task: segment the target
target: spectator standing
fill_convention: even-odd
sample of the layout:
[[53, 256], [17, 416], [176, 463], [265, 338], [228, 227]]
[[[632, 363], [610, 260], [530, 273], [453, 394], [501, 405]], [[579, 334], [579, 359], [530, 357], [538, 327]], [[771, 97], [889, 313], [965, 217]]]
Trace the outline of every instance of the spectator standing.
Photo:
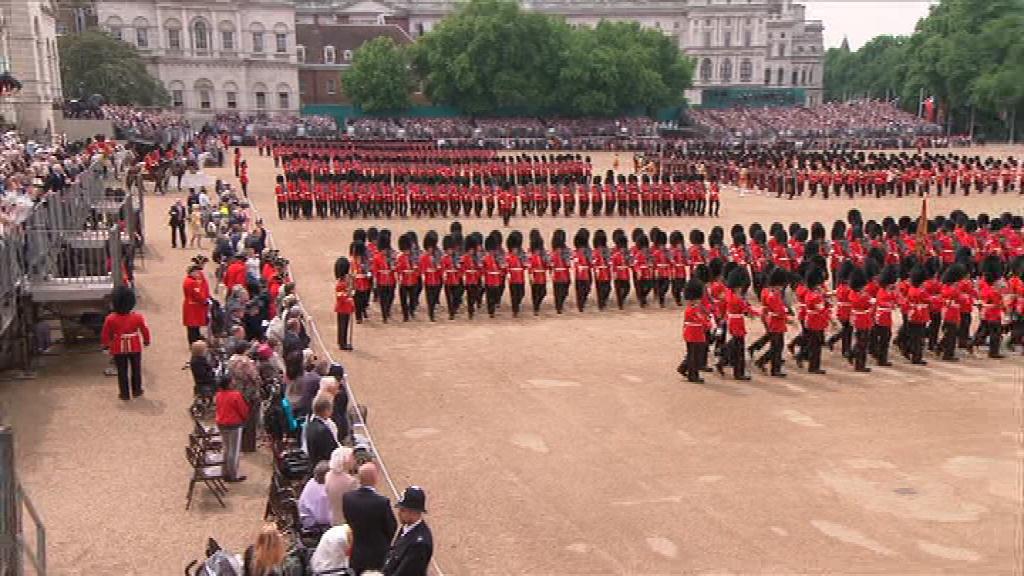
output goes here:
[[322, 461], [330, 461], [332, 454], [339, 445], [337, 439], [337, 432], [334, 424], [330, 419], [332, 407], [332, 399], [326, 395], [318, 395], [313, 403], [313, 415], [305, 428], [305, 447], [311, 465], [315, 466]]
[[378, 480], [378, 470], [374, 463], [366, 463], [359, 467], [358, 476], [361, 487], [345, 494], [343, 498], [343, 513], [353, 533], [353, 544], [350, 567], [359, 575], [368, 570], [380, 570], [384, 565], [390, 543], [397, 529], [397, 523], [388, 498], [377, 493], [375, 486]]
[[255, 363], [248, 354], [251, 345], [246, 341], [237, 343], [234, 353], [228, 361], [228, 373], [231, 381], [236, 389], [240, 390], [250, 409], [248, 417], [244, 424], [244, 431], [242, 443], [242, 450], [246, 452], [254, 452], [256, 448], [256, 428], [258, 413], [257, 409], [260, 404], [262, 383]]
[[137, 397], [143, 395], [141, 367], [141, 357], [142, 347], [150, 345], [150, 333], [143, 315], [133, 311], [136, 301], [134, 292], [128, 287], [120, 286], [114, 289], [112, 296], [113, 311], [105, 319], [101, 334], [101, 345], [108, 349], [113, 358], [116, 367], [119, 389], [119, 399], [129, 401], [129, 379], [131, 394]]
[[283, 563], [287, 553], [287, 545], [283, 537], [274, 524], [266, 524], [261, 531], [254, 546], [247, 548], [244, 554], [243, 576], [281, 576]]
[[335, 449], [331, 456], [328, 471], [325, 478], [325, 488], [331, 511], [331, 522], [333, 526], [340, 526], [346, 524], [342, 503], [344, 495], [350, 491], [357, 489], [359, 485], [356, 477], [352, 474], [355, 462], [354, 453], [352, 449], [344, 445]]
[[219, 384], [219, 389], [215, 397], [216, 409], [215, 420], [224, 442], [224, 474], [228, 482], [239, 482], [245, 480], [245, 476], [239, 474], [239, 462], [242, 428], [250, 414], [250, 407], [240, 392], [233, 388], [230, 379], [224, 379]]
[[432, 534], [423, 517], [426, 511], [425, 504], [426, 496], [421, 487], [411, 486], [405, 489], [402, 500], [397, 503], [402, 527], [391, 549], [383, 569], [384, 576], [426, 576], [433, 549]]
[[203, 273], [201, 265], [194, 264], [189, 267], [183, 283], [183, 322], [187, 330], [187, 338], [190, 345], [201, 338], [201, 328], [206, 325], [209, 311], [209, 304], [210, 296], [208, 286], [202, 277]]
[[169, 226], [171, 229], [172, 248], [176, 248], [179, 237], [182, 248], [187, 248], [185, 228], [187, 217], [186, 209], [181, 200], [177, 200], [173, 206], [169, 210]]

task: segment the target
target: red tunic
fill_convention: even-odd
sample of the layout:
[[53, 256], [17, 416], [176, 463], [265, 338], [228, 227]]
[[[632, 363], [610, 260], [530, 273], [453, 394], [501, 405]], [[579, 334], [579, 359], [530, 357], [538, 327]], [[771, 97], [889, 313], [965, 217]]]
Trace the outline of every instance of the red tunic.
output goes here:
[[769, 333], [785, 333], [787, 326], [786, 322], [787, 318], [787, 311], [782, 299], [780, 292], [774, 288], [767, 288], [762, 291], [762, 296], [761, 296], [763, 308], [762, 315], [766, 324], [766, 328]]
[[869, 330], [873, 327], [872, 308], [870, 295], [864, 290], [858, 292], [851, 290], [849, 298], [851, 307], [851, 314], [852, 324], [855, 330]]
[[442, 270], [440, 261], [435, 263], [434, 254], [428, 251], [423, 253], [420, 258], [418, 264], [419, 274], [421, 275], [426, 286], [439, 286], [442, 282]]
[[183, 282], [183, 291], [184, 295], [183, 306], [183, 325], [189, 327], [201, 327], [207, 324], [208, 310], [208, 301], [210, 297], [208, 286], [205, 282], [188, 275]]
[[335, 314], [352, 314], [354, 311], [354, 302], [350, 294], [347, 279], [344, 278], [337, 281], [335, 291], [336, 300], [335, 303]]
[[134, 353], [140, 353], [144, 345], [148, 346], [150, 342], [150, 333], [144, 317], [140, 313], [132, 312], [125, 314], [120, 314], [113, 312], [106, 316], [101, 333], [101, 345], [109, 349], [111, 355]]
[[875, 308], [874, 321], [876, 325], [886, 327], [892, 327], [892, 311], [897, 302], [897, 296], [895, 292], [884, 287], [879, 287], [875, 294]]
[[375, 281], [378, 286], [394, 286], [395, 282], [395, 274], [389, 261], [388, 256], [385, 252], [378, 252], [373, 258], [371, 269]]
[[548, 266], [541, 252], [532, 252], [529, 258], [529, 264], [531, 283], [538, 285], [543, 285], [547, 283], [547, 274]]
[[523, 261], [518, 253], [514, 251], [511, 251], [507, 253], [506, 261], [509, 285], [523, 285], [525, 282], [525, 269]]
[[492, 252], [487, 252], [483, 258], [482, 267], [484, 275], [484, 282], [487, 287], [497, 287], [501, 286], [504, 276], [504, 272], [499, 264], [497, 256]]
[[819, 290], [806, 290], [804, 297], [804, 302], [806, 310], [806, 317], [805, 321], [807, 329], [815, 331], [824, 331], [828, 326], [830, 318], [830, 310], [823, 296]]
[[740, 296], [731, 290], [726, 293], [724, 300], [725, 304], [725, 311], [727, 315], [727, 326], [730, 334], [737, 337], [743, 337], [747, 334], [745, 316], [753, 313], [752, 309], [748, 303]]
[[[569, 283], [571, 279], [569, 271], [570, 262], [563, 254], [563, 250], [559, 249], [551, 251], [552, 282], [555, 284], [564, 283]], [[566, 249], [564, 252], [568, 252]]]
[[706, 341], [706, 334], [711, 328], [711, 321], [700, 304], [695, 305], [688, 305], [685, 310], [684, 317], [683, 340], [686, 342], [701, 343]]

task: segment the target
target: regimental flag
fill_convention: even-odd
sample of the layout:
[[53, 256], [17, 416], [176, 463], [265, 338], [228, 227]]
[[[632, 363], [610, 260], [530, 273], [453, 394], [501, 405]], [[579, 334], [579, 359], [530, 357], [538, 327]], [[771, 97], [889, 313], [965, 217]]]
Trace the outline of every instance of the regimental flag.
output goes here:
[[927, 198], [922, 199], [921, 213], [917, 225], [916, 235], [917, 237], [916, 249], [919, 262], [923, 262], [926, 255], [926, 246], [928, 230], [927, 203]]

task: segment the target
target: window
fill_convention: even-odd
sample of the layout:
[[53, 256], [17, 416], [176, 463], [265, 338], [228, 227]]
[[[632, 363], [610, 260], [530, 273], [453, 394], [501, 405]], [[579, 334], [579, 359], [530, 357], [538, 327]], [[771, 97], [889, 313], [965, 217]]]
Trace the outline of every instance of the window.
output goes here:
[[264, 52], [264, 41], [262, 32], [253, 32], [253, 52], [260, 53]]
[[181, 43], [180, 30], [172, 28], [167, 30], [168, 36], [168, 47], [173, 50], [181, 50]]
[[289, 93], [285, 92], [281, 92], [278, 94], [279, 102], [279, 109], [289, 109]]
[[237, 104], [237, 93], [232, 91], [233, 92], [226, 92], [226, 105], [228, 109], [237, 109], [238, 105]]
[[118, 40], [123, 41], [123, 30], [119, 27], [112, 27], [109, 32], [111, 36]]
[[297, 45], [296, 50], [296, 55], [298, 63], [304, 63], [306, 60], [306, 54], [305, 47], [301, 45]]
[[779, 44], [778, 45], [778, 57], [781, 57], [780, 58], [785, 56], [785, 47], [786, 49], [785, 43], [781, 43]]
[[266, 93], [261, 91], [255, 93], [256, 108], [261, 110], [266, 108]]
[[700, 68], [700, 77], [702, 82], [708, 82], [711, 80], [712, 72], [712, 64], [710, 59], [706, 58], [702, 60]]
[[200, 108], [206, 110], [210, 109], [212, 107], [211, 102], [211, 94], [209, 90], [201, 89], [199, 92], [199, 98]]
[[782, 32], [780, 35], [781, 38], [784, 39], [786, 38], [786, 36], [785, 32]]
[[275, 33], [276, 49], [276, 53], [285, 53], [288, 51], [287, 46], [287, 33]]
[[798, 72], [797, 70], [793, 70], [791, 76], [791, 85], [798, 85]]
[[730, 47], [732, 38], [731, 33], [732, 35], [731, 31], [725, 31], [723, 37], [723, 43], [725, 47]]
[[183, 107], [184, 104], [183, 99], [183, 90], [171, 90], [172, 106], [178, 108]]
[[732, 66], [731, 59], [727, 58], [722, 61], [720, 68], [720, 79], [725, 82], [730, 82], [732, 79], [732, 74], [733, 70]]
[[801, 73], [801, 82], [802, 86], [807, 84], [807, 70], [802, 68]]
[[784, 84], [784, 72], [783, 68], [778, 68], [777, 71], [777, 76], [776, 83], [780, 85]]
[[739, 76], [741, 82], [750, 82], [752, 79], [752, 72], [753, 68], [752, 63], [749, 59], [743, 59], [740, 64]]
[[674, 29], [678, 30], [680, 27], [680, 22], [678, 21], [676, 21], [672, 24], [674, 24]]
[[657, 29], [661, 29], [661, 23], [660, 21], [656, 21], [655, 24], [655, 28]]
[[344, 61], [349, 62], [351, 62], [353, 58], [353, 52], [350, 50], [345, 50], [343, 53], [343, 57]]
[[765, 68], [764, 71], [764, 84], [766, 85], [770, 85], [771, 83], [771, 69], [769, 68]]
[[323, 62], [326, 64], [332, 64], [336, 63], [336, 52], [334, 46], [325, 46], [323, 54]]
[[801, 45], [797, 47], [797, 52], [799, 53], [803, 53], [804, 51], [804, 47]]
[[811, 84], [815, 83], [814, 82], [814, 68], [810, 68], [808, 72], [808, 82]]
[[221, 32], [221, 37], [222, 49], [227, 51], [231, 51], [235, 49], [234, 35], [233, 31], [227, 30]]
[[712, 24], [712, 20], [709, 18], [705, 20], [705, 25], [707, 26], [711, 26]]
[[330, 95], [336, 94], [336, 90], [337, 88], [336, 84], [336, 80], [332, 79], [328, 79], [326, 82], [326, 93]]
[[209, 41], [206, 23], [200, 20], [195, 22], [193, 29], [193, 45], [195, 49], [204, 51], [209, 49]]
[[748, 47], [751, 46], [752, 42], [752, 32], [748, 30], [744, 32], [744, 46]]
[[136, 43], [139, 48], [148, 48], [148, 30], [145, 28], [136, 28]]
[[711, 32], [707, 31], [703, 33], [703, 46], [706, 47], [710, 47], [711, 45], [711, 40], [712, 36]]

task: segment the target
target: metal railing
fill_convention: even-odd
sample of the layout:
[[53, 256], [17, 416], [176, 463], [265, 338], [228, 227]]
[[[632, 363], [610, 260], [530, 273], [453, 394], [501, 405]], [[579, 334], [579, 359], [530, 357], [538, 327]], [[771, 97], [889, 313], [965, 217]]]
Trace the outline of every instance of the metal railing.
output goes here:
[[[16, 476], [14, 456], [13, 433], [10, 427], [0, 426], [0, 576], [23, 576], [25, 572], [25, 561], [26, 557], [37, 576], [45, 576], [47, 572], [46, 547], [46, 530], [40, 516]], [[24, 512], [26, 512], [34, 527], [34, 545], [30, 546], [23, 526]]]

